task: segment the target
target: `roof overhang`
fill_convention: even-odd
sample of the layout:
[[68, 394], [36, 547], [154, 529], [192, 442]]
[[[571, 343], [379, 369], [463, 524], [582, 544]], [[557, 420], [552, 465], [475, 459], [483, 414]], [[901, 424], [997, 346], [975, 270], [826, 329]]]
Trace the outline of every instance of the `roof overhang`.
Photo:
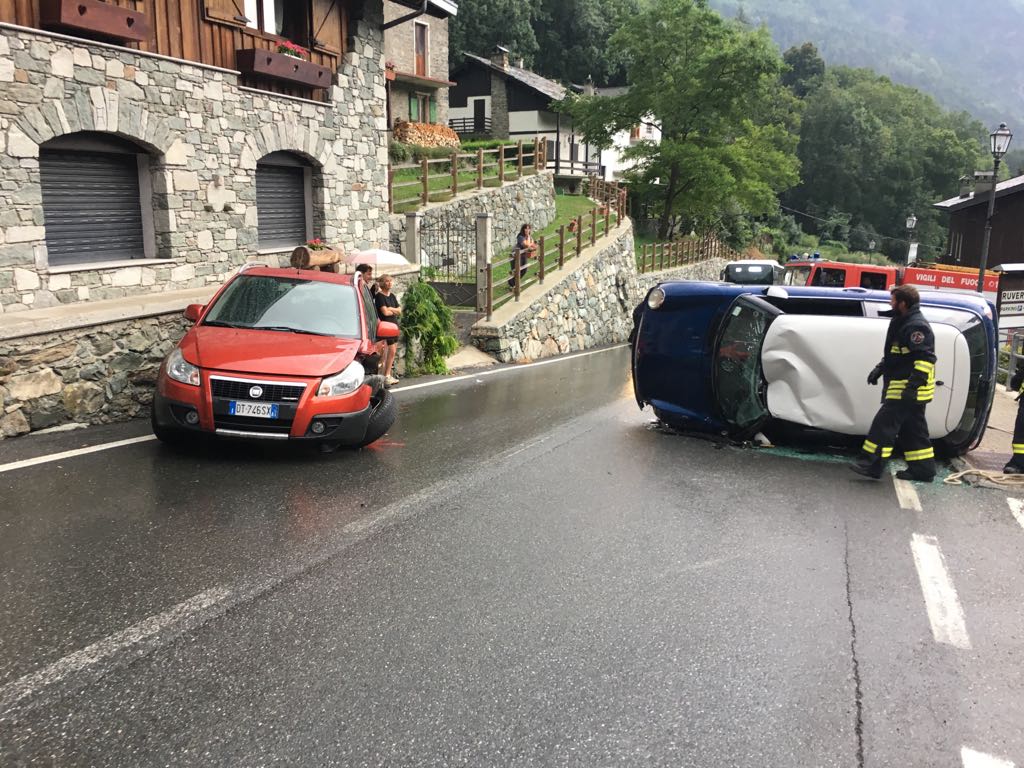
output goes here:
[[[426, 4], [431, 14], [437, 16], [456, 16], [458, 11], [458, 3], [454, 0], [426, 0]], [[424, 6], [423, 0], [393, 0], [397, 4], [402, 5], [411, 9], [418, 10]]]
[[443, 79], [432, 78], [418, 75], [409, 72], [395, 71], [395, 82], [433, 89], [442, 89], [456, 86], [455, 82]]

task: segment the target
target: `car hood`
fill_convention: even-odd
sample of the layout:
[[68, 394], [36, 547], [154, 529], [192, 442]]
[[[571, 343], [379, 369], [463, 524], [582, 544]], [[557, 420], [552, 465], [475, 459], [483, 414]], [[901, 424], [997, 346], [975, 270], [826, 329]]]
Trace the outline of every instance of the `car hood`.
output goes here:
[[340, 372], [354, 360], [360, 346], [359, 340], [271, 331], [225, 328], [201, 325], [192, 329], [181, 342], [182, 353], [188, 361], [203, 368], [242, 373], [312, 377], [322, 377]]

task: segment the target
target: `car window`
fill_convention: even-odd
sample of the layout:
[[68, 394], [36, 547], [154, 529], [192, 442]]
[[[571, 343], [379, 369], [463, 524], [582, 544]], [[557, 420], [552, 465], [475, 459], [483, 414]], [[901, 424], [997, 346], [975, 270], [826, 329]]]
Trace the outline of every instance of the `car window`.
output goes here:
[[842, 269], [826, 268], [821, 268], [816, 271], [811, 285], [823, 287], [845, 287], [846, 272]]
[[359, 320], [354, 291], [348, 286], [332, 283], [294, 278], [248, 275], [240, 275], [230, 282], [203, 320], [205, 325], [258, 329], [277, 329], [305, 333], [354, 338], [360, 338]]
[[771, 268], [766, 265], [735, 265], [729, 265], [726, 269], [726, 280], [738, 284], [760, 284], [769, 285], [773, 283], [774, 274]]
[[887, 276], [885, 273], [864, 271], [861, 276], [860, 287], [873, 290], [885, 290], [887, 286]]
[[751, 427], [769, 414], [760, 398], [762, 383], [760, 353], [765, 334], [773, 316], [769, 311], [748, 300], [740, 299], [732, 306], [723, 322], [714, 355], [714, 391], [717, 404], [724, 420], [740, 429]]
[[811, 271], [810, 266], [795, 267], [787, 268], [784, 280], [784, 285], [792, 285], [799, 286], [806, 285]]

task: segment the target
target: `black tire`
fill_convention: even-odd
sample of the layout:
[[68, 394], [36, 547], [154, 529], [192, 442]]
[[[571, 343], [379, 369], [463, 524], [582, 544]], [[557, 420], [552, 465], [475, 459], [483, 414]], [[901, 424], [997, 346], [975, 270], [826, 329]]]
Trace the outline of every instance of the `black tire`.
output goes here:
[[389, 390], [382, 388], [377, 395], [371, 399], [372, 410], [368, 422], [366, 432], [363, 438], [356, 446], [360, 448], [367, 446], [384, 436], [395, 422], [397, 415], [397, 406], [395, 398]]

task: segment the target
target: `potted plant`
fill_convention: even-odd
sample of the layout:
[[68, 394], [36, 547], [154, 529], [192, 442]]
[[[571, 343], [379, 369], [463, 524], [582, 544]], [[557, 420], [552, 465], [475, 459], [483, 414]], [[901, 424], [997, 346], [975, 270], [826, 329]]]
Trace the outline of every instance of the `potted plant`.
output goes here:
[[309, 54], [308, 50], [288, 40], [278, 42], [276, 51], [279, 53], [291, 57], [305, 60]]

